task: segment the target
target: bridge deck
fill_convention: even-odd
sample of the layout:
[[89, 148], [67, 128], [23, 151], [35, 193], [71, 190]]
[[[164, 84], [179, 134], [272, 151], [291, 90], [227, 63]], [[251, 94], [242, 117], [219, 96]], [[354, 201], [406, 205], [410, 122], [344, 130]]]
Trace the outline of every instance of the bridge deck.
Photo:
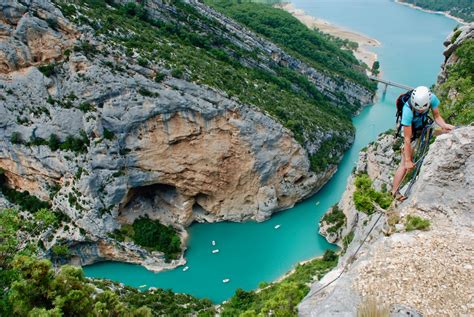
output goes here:
[[386, 85], [388, 85], [396, 87], [407, 90], [411, 90], [414, 88], [412, 87], [394, 82], [392, 81], [381, 79], [374, 76], [369, 76], [369, 79], [382, 83]]

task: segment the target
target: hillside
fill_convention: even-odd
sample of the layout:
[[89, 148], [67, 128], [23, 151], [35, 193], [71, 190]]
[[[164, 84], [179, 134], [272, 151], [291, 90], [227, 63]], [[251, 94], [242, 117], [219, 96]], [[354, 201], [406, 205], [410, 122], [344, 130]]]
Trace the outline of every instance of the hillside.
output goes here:
[[441, 1], [437, 0], [398, 0], [401, 2], [411, 4], [424, 9], [435, 11], [440, 11], [448, 13], [453, 16], [461, 19], [467, 22], [474, 22], [474, 3], [470, 0], [445, 0]]

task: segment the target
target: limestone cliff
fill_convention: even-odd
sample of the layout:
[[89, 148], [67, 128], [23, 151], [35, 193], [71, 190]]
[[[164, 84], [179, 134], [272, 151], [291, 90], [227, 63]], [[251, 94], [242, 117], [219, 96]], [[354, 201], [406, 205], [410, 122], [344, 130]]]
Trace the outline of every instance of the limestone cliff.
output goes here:
[[[393, 316], [401, 316], [404, 311], [427, 316], [452, 315], [472, 315], [474, 311], [472, 303], [472, 267], [474, 235], [472, 208], [474, 204], [473, 172], [474, 156], [474, 127], [466, 127], [438, 137], [432, 145], [408, 200], [390, 209], [380, 219], [357, 255], [352, 256], [378, 218], [380, 214], [367, 215], [355, 209], [352, 197], [354, 189], [353, 175], [349, 180], [348, 187], [340, 204], [348, 218], [349, 226], [343, 232], [354, 231], [354, 239], [340, 260], [337, 268], [318, 282], [314, 283], [309, 294], [299, 306], [300, 316], [355, 316], [360, 303], [370, 298], [375, 299], [379, 304], [390, 308]], [[390, 151], [380, 151], [376, 149], [393, 144], [391, 136], [383, 136], [365, 152], [361, 153], [356, 171], [367, 171], [375, 184], [386, 181], [379, 175], [391, 175], [397, 164], [384, 164], [391, 159]], [[432, 223], [427, 231], [407, 231], [407, 218], [414, 215], [427, 219]], [[341, 277], [323, 291], [317, 291], [341, 273]]]
[[[110, 237], [111, 232], [143, 215], [174, 226], [181, 233], [183, 248], [186, 240], [185, 227], [194, 221], [222, 221], [265, 220], [274, 212], [287, 208], [319, 189], [335, 173], [336, 167], [331, 164], [317, 174], [311, 170], [308, 154], [317, 153], [323, 141], [338, 136], [346, 140], [341, 149], [349, 145], [353, 136], [351, 131], [337, 131], [312, 125], [315, 131], [305, 131], [304, 147], [294, 139], [293, 133], [268, 114], [220, 90], [192, 80], [188, 74], [170, 76], [170, 65], [144, 62], [142, 56], [117, 44], [97, 31], [100, 26], [83, 13], [90, 9], [67, 3], [60, 7], [49, 1], [11, 1], [0, 3], [0, 165], [9, 187], [28, 192], [51, 202], [53, 208], [65, 213], [72, 221], [68, 226], [44, 235], [45, 253], [59, 240], [66, 240], [73, 253], [72, 263], [87, 264], [100, 260], [116, 260], [139, 263], [156, 270], [179, 265], [183, 258], [167, 264], [160, 252], [151, 253], [129, 242], [119, 242]], [[332, 78], [306, 66], [267, 41], [241, 28], [235, 23], [198, 2], [190, 1], [205, 18], [193, 22], [204, 31], [219, 33], [234, 45], [258, 52], [259, 57], [253, 60], [245, 56], [238, 62], [269, 70], [276, 55], [310, 79], [335, 104], [365, 104], [371, 99], [372, 93], [350, 81]], [[149, 1], [146, 8], [148, 16], [179, 24], [184, 22], [176, 20], [176, 8], [160, 1]], [[85, 24], [74, 23], [63, 15], [62, 11], [67, 10], [72, 18]], [[341, 150], [329, 154], [341, 156]]]

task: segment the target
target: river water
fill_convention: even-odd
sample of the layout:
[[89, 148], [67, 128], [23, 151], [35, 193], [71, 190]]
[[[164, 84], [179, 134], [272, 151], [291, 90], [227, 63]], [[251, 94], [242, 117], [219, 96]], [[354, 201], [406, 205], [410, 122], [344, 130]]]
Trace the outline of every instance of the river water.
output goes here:
[[[346, 186], [346, 181], [352, 170], [360, 149], [375, 139], [378, 134], [392, 127], [394, 123], [394, 99], [403, 91], [390, 87], [386, 96], [380, 96], [379, 101], [366, 107], [353, 121], [356, 128], [355, 143], [344, 156], [334, 177], [315, 195], [292, 208], [277, 214], [265, 222], [194, 224], [189, 228], [190, 239], [185, 256], [188, 261], [189, 270], [183, 272], [181, 267], [174, 270], [154, 274], [139, 265], [111, 262], [98, 263], [84, 268], [86, 276], [107, 278], [133, 286], [169, 288], [176, 292], [186, 293], [202, 298], [207, 297], [217, 304], [227, 299], [239, 288], [247, 290], [255, 289], [261, 281], [272, 282], [289, 270], [297, 263], [323, 254], [326, 249], [336, 249], [318, 234], [318, 222], [325, 211], [339, 200]], [[442, 62], [443, 40], [456, 25], [455, 21], [440, 15], [431, 14], [400, 5], [388, 0], [293, 0], [294, 5], [312, 15], [349, 29], [363, 33], [380, 41], [382, 46], [373, 50], [378, 54], [384, 78], [413, 86], [434, 84]], [[222, 284], [224, 278], [230, 278], [230, 283]], [[216, 248], [220, 250], [216, 255], [210, 252]], [[213, 239], [217, 242], [215, 247], [210, 244]], [[282, 225], [279, 229], [273, 229], [276, 224]]]

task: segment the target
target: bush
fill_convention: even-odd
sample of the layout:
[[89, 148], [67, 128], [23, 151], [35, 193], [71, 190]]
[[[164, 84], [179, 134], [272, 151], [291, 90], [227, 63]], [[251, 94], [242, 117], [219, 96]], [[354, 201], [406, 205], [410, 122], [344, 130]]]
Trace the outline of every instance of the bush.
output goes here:
[[421, 230], [425, 230], [429, 229], [430, 225], [431, 225], [429, 220], [428, 219], [424, 219], [418, 216], [407, 215], [405, 227], [406, 231]]
[[94, 111], [95, 109], [95, 107], [91, 104], [87, 102], [84, 102], [79, 105], [78, 109], [86, 113], [90, 111]]
[[52, 64], [40, 66], [38, 68], [39, 71], [42, 72], [44, 76], [49, 77], [54, 76], [52, 75], [56, 74], [56, 65], [57, 64], [53, 63]]
[[184, 73], [183, 69], [178, 67], [179, 68], [175, 68], [171, 71], [171, 75], [176, 78], [180, 79], [183, 78], [184, 74]]
[[160, 95], [157, 93], [152, 92], [146, 89], [147, 88], [140, 87], [138, 91], [142, 96], [149, 97], [156, 97]]
[[373, 213], [375, 209], [374, 203], [377, 203], [381, 208], [385, 209], [389, 207], [393, 199], [393, 198], [389, 193], [385, 192], [381, 192], [375, 191], [372, 187], [372, 181], [367, 174], [363, 174], [356, 176], [355, 181], [356, 190], [353, 195], [353, 199], [356, 209], [359, 211], [367, 213], [369, 215]]
[[11, 135], [10, 139], [11, 143], [16, 144], [24, 144], [24, 142], [22, 136], [20, 132], [13, 132]]
[[110, 131], [104, 127], [103, 132], [103, 137], [108, 140], [112, 140], [115, 136], [113, 132]]
[[454, 43], [462, 32], [462, 30], [456, 30], [453, 35], [451, 39], [451, 43]]
[[48, 145], [51, 150], [54, 151], [58, 150], [60, 148], [61, 142], [57, 135], [53, 134], [51, 134], [48, 141]]
[[60, 149], [65, 151], [70, 150], [77, 153], [83, 153], [87, 151], [87, 147], [89, 146], [90, 142], [87, 136], [83, 130], [81, 130], [80, 133], [80, 137], [76, 138], [72, 136], [67, 136], [65, 141], [60, 145]]
[[155, 82], [159, 83], [163, 81], [166, 78], [166, 74], [161, 73], [157, 73], [154, 80], [155, 80]]

